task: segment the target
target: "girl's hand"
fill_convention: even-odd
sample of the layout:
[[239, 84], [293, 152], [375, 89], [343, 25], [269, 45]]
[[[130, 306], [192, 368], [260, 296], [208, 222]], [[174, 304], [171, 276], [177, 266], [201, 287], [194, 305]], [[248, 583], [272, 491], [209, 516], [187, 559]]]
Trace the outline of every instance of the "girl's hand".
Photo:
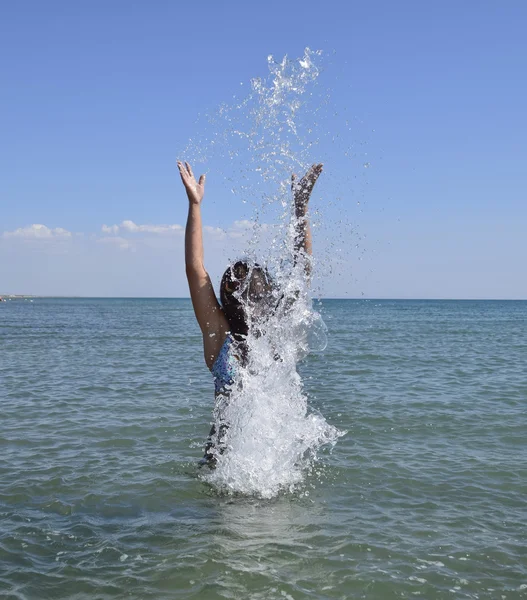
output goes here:
[[201, 175], [197, 183], [192, 170], [190, 164], [186, 162], [183, 164], [180, 160], [177, 163], [181, 178], [186, 191], [190, 203], [200, 205], [204, 195], [205, 175]]
[[294, 197], [295, 207], [297, 210], [305, 211], [311, 195], [314, 186], [323, 169], [323, 164], [319, 163], [320, 164], [313, 164], [308, 171], [302, 178], [300, 181], [297, 181], [297, 177], [294, 173], [292, 176], [292, 188]]

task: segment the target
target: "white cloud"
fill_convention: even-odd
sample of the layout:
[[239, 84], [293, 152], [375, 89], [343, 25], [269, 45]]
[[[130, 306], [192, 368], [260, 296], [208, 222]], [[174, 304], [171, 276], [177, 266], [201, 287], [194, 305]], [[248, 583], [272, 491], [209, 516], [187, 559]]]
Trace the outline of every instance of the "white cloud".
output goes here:
[[[184, 227], [178, 224], [137, 224], [131, 220], [123, 220], [119, 225], [115, 224], [109, 226], [104, 224], [101, 229], [102, 233], [107, 235], [128, 234], [136, 234], [141, 233], [155, 235], [161, 235], [184, 234]], [[236, 220], [231, 226], [226, 229], [218, 227], [206, 225], [203, 228], [204, 234], [208, 237], [217, 240], [223, 240], [227, 237], [234, 239], [238, 239], [246, 237], [255, 227], [254, 223], [248, 220]], [[268, 231], [269, 224], [257, 224], [256, 229], [260, 231]]]
[[158, 235], [172, 234], [177, 233], [182, 233], [184, 230], [183, 226], [178, 224], [162, 225], [151, 225], [149, 224], [139, 225], [130, 220], [125, 220], [119, 225], [110, 225], [112, 226], [103, 225], [101, 229], [104, 234], [116, 234], [120, 232], [125, 233], [146, 233]]
[[250, 229], [254, 227], [254, 222], [252, 222], [248, 220], [235, 220], [233, 224], [233, 228], [242, 230], [246, 230]]
[[7, 231], [3, 233], [3, 237], [8, 238], [33, 239], [64, 239], [71, 238], [72, 234], [70, 231], [59, 227], [52, 229], [42, 224], [33, 224], [24, 228], [19, 228], [13, 231]]
[[204, 233], [215, 239], [224, 239], [227, 235], [225, 230], [221, 228], [217, 227], [209, 226], [204, 226], [203, 229]]

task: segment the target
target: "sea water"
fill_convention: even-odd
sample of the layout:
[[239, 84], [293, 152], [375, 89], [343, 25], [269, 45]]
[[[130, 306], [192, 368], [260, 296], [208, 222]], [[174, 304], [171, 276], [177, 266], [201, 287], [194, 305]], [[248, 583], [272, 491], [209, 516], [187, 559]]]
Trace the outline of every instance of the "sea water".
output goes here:
[[212, 378], [203, 361], [201, 336], [189, 300], [121, 299], [39, 299], [0, 304], [0, 595], [5, 598], [270, 599], [419, 598], [512, 600], [527, 597], [526, 459], [527, 415], [526, 342], [527, 302], [323, 300], [319, 309], [327, 326], [328, 345], [324, 353], [309, 353], [298, 365], [305, 397], [314, 414], [321, 413], [328, 424], [347, 433], [333, 446], [322, 446], [315, 464], [291, 493], [286, 490], [268, 500], [252, 495], [225, 495], [199, 477], [197, 465], [209, 427], [214, 403]]

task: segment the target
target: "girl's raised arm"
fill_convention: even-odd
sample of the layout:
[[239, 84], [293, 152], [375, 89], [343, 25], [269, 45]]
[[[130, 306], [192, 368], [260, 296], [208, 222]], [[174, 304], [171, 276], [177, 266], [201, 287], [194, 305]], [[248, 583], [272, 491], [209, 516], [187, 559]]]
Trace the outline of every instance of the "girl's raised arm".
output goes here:
[[218, 351], [216, 347], [221, 341], [222, 333], [228, 330], [228, 323], [219, 305], [209, 276], [204, 266], [203, 260], [204, 256], [202, 232], [201, 205], [204, 195], [205, 175], [201, 175], [197, 183], [190, 165], [178, 161], [178, 166], [182, 181], [185, 187], [189, 202], [189, 208], [185, 234], [185, 255], [186, 273], [195, 315], [203, 335], [206, 362], [210, 367]]
[[311, 263], [308, 257], [312, 256], [312, 244], [311, 231], [307, 212], [309, 200], [314, 186], [323, 168], [323, 164], [313, 164], [301, 180], [297, 181], [296, 175], [292, 175], [292, 187], [294, 199], [295, 223], [295, 261], [303, 254], [306, 258], [305, 263], [306, 273], [309, 278], [311, 272]]

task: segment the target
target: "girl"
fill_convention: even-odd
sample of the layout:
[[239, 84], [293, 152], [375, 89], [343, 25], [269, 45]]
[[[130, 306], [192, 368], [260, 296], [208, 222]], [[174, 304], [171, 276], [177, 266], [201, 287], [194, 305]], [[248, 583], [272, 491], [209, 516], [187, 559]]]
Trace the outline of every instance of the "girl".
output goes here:
[[[179, 172], [189, 200], [189, 208], [185, 234], [185, 256], [186, 272], [194, 311], [203, 336], [205, 362], [213, 374], [217, 404], [228, 402], [229, 393], [236, 381], [237, 372], [247, 365], [247, 346], [245, 341], [250, 331], [257, 333], [264, 318], [276, 309], [279, 296], [266, 269], [257, 264], [241, 261], [229, 266], [223, 275], [220, 286], [220, 304], [217, 299], [212, 283], [203, 263], [204, 256], [202, 234], [201, 205], [204, 196], [205, 174], [196, 181], [189, 163], [178, 162]], [[300, 181], [292, 176], [295, 218], [295, 261], [301, 257], [305, 259], [306, 277], [310, 276], [310, 257], [312, 253], [311, 233], [307, 213], [311, 192], [322, 170], [323, 164], [314, 164]], [[218, 454], [223, 453], [225, 435], [228, 425], [220, 420], [219, 431], [213, 426], [209, 436], [204, 458], [200, 463], [215, 467]]]

